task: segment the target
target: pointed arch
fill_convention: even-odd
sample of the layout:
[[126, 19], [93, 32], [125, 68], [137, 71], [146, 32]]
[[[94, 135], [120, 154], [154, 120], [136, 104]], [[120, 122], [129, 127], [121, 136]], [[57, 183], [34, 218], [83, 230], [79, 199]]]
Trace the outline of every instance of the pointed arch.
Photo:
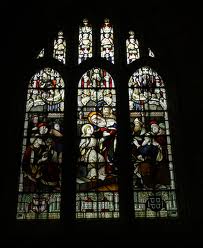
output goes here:
[[132, 161], [134, 168], [133, 188], [134, 192], [134, 209], [136, 218], [176, 217], [177, 217], [177, 213], [175, 187], [171, 143], [168, 117], [166, 93], [164, 82], [159, 74], [154, 70], [148, 66], [144, 66], [135, 71], [129, 80], [129, 104], [132, 138], [131, 145]]
[[[134, 165], [133, 184], [134, 200], [126, 203], [128, 209], [134, 208], [136, 218], [176, 217], [177, 215], [174, 174], [168, 116], [165, 84], [160, 75], [153, 69], [148, 66], [144, 66], [135, 71], [129, 79], [128, 91], [124, 92], [120, 83], [118, 89], [123, 98], [119, 101], [120, 106], [129, 92], [129, 116], [124, 115], [122, 105], [118, 111], [115, 84], [113, 78], [104, 68], [93, 67], [95, 62], [111, 68], [115, 73], [119, 71], [118, 80], [123, 80], [130, 70], [135, 66], [148, 60], [150, 64], [154, 64], [154, 54], [150, 48], [146, 47], [144, 42], [138, 41], [134, 31], [130, 31], [128, 39], [119, 33], [116, 37], [124, 39], [124, 47], [118, 50], [125, 52], [121, 54], [116, 53], [121, 62], [114, 66], [108, 62], [114, 63], [114, 27], [107, 18], [95, 33], [94, 48], [92, 42], [92, 26], [85, 18], [82, 24], [71, 29], [75, 34], [79, 28], [79, 37], [74, 35], [68, 43], [77, 44], [70, 47], [72, 56], [67, 61], [71, 63], [66, 63], [66, 35], [62, 31], [58, 32], [58, 37], [55, 37], [53, 50], [51, 56], [60, 61], [57, 65], [66, 76], [71, 78], [68, 86], [73, 90], [66, 97], [71, 95], [68, 113], [77, 108], [77, 135], [73, 132], [66, 136], [67, 143], [72, 140], [71, 146], [74, 150], [76, 141], [79, 154], [76, 164], [74, 154], [66, 150], [71, 163], [76, 167], [76, 192], [72, 192], [76, 198], [76, 208], [74, 212], [76, 219], [117, 219], [120, 215], [120, 196], [118, 192], [118, 172], [117, 161], [121, 164], [123, 158], [130, 151], [120, 148], [121, 152], [117, 158], [117, 122], [116, 113], [120, 111], [119, 115], [122, 125], [125, 118], [130, 116], [132, 156], [131, 163], [126, 162], [125, 175], [120, 175], [122, 191], [125, 189], [124, 180], [128, 180], [127, 175], [130, 164]], [[31, 79], [28, 86], [22, 150], [22, 158], [20, 170], [18, 200], [17, 219], [59, 219], [61, 210], [60, 204], [61, 200], [61, 166], [63, 158], [64, 98], [65, 93], [64, 82], [58, 72], [50, 68], [44, 68], [36, 73]], [[50, 45], [46, 45], [37, 58], [45, 56], [46, 58], [37, 61], [44, 64], [50, 58]], [[119, 143], [127, 145], [129, 141], [124, 138], [128, 136], [128, 128], [122, 128]], [[78, 83], [78, 90], [72, 80], [81, 73], [81, 77]], [[140, 47], [144, 53], [142, 62], [132, 63], [140, 58]], [[71, 121], [67, 125], [74, 130], [74, 113]], [[65, 189], [63, 199], [65, 203], [69, 196]], [[77, 98], [77, 106], [73, 106], [73, 100]], [[62, 176], [65, 183], [67, 180], [67, 174]], [[93, 56], [94, 50], [94, 59], [82, 62]], [[82, 75], [86, 66], [90, 68]], [[48, 63], [53, 64], [57, 62], [52, 60]], [[131, 196], [127, 192], [125, 199]], [[66, 215], [64, 207], [62, 214]], [[122, 42], [118, 42], [122, 47]], [[126, 189], [130, 189], [127, 184]], [[121, 64], [127, 60], [127, 63]]]
[[30, 80], [28, 85], [25, 117], [22, 150], [22, 156], [20, 169], [19, 184], [17, 219], [60, 219], [61, 188], [61, 168], [63, 157], [63, 147], [64, 103], [64, 81], [58, 72], [50, 68], [44, 68], [36, 73]]
[[117, 134], [116, 107], [116, 92], [113, 78], [106, 70], [95, 67], [82, 75], [78, 85], [78, 118], [77, 122], [78, 132], [78, 139], [80, 154], [77, 164], [77, 176], [76, 183], [77, 187], [76, 200], [76, 218], [119, 218], [119, 203], [117, 177], [117, 173], [118, 169], [115, 161]]

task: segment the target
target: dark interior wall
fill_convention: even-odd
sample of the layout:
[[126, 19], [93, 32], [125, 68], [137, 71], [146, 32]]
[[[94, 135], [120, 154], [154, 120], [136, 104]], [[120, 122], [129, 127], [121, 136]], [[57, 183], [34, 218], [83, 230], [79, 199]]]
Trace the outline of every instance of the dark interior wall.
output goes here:
[[[174, 240], [179, 240], [184, 243], [202, 241], [202, 223], [203, 219], [202, 202], [203, 189], [202, 170], [203, 161], [202, 156], [202, 121], [203, 105], [202, 101], [200, 56], [201, 48], [201, 20], [200, 7], [196, 4], [179, 4], [168, 1], [127, 1], [120, 3], [111, 1], [105, 2], [87, 1], [83, 3], [71, 1], [60, 1], [53, 3], [32, 2], [26, 3], [12, 3], [8, 1], [5, 10], [7, 14], [5, 19], [6, 29], [6, 44], [5, 69], [7, 76], [5, 87], [9, 91], [8, 98], [10, 99], [6, 122], [8, 129], [7, 147], [4, 148], [7, 155], [7, 161], [3, 178], [3, 199], [4, 203], [2, 216], [5, 234], [1, 241], [6, 243], [13, 242], [28, 244], [42, 243], [57, 244], [76, 242], [76, 244], [82, 244], [84, 238], [86, 245], [91, 240], [98, 245], [105, 246], [99, 240], [105, 240], [105, 245], [111, 244], [128, 243], [151, 244], [167, 242], [172, 244]], [[177, 222], [157, 221], [146, 221], [138, 223], [95, 223], [71, 224], [72, 231], [67, 232], [68, 224], [61, 229], [59, 224], [44, 223], [40, 225], [36, 223], [19, 225], [15, 222], [16, 190], [18, 171], [19, 153], [24, 117], [24, 104], [26, 89], [26, 83], [30, 76], [30, 71], [33, 66], [33, 59], [43, 47], [47, 45], [48, 37], [52, 37], [61, 25], [65, 25], [69, 31], [69, 26], [78, 21], [82, 16], [86, 16], [91, 20], [99, 23], [107, 15], [121, 25], [121, 30], [136, 29], [142, 36], [145, 41], [157, 56], [167, 82], [169, 101], [169, 114], [171, 118], [172, 139], [174, 144], [174, 159], [177, 166], [176, 171], [178, 183], [178, 192], [181, 217]], [[135, 238], [136, 234], [139, 238]]]

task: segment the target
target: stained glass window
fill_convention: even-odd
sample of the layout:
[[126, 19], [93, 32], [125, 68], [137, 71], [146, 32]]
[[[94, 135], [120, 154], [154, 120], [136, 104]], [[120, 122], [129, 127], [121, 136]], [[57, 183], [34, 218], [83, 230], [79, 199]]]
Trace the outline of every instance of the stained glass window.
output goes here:
[[77, 164], [77, 174], [76, 183], [77, 187], [76, 200], [76, 218], [119, 218], [119, 203], [117, 177], [118, 169], [115, 160], [116, 153], [117, 133], [116, 108], [116, 95], [114, 81], [111, 75], [106, 70], [99, 68], [93, 68], [85, 73], [80, 79], [78, 87], [78, 117], [77, 121], [78, 135], [78, 140], [80, 155]]
[[132, 147], [132, 162], [134, 166], [134, 176], [133, 180], [134, 196], [134, 205], [135, 217], [139, 218], [172, 217], [177, 217], [177, 212], [173, 165], [171, 143], [167, 107], [167, 103], [165, 85], [160, 75], [155, 71], [149, 67], [146, 66], [139, 69], [130, 77], [129, 84], [129, 104], [131, 125], [132, 139], [131, 145]]
[[88, 58], [91, 58], [92, 56], [92, 28], [90, 24], [88, 24], [88, 20], [86, 19], [83, 20], [83, 26], [82, 24], [79, 28], [79, 39], [78, 56], [78, 64], [80, 64], [80, 63]]
[[[78, 88], [75, 97], [77, 104], [76, 108], [65, 110], [69, 112], [77, 111], [77, 135], [71, 134], [77, 144], [78, 152], [78, 157], [75, 164], [75, 175], [76, 196], [74, 192], [76, 206], [74, 214], [76, 219], [119, 219], [120, 198], [119, 190], [123, 185], [118, 186], [118, 176], [119, 172], [117, 160], [117, 146], [118, 142], [117, 135], [117, 111], [123, 111], [122, 106], [118, 110], [117, 106], [116, 89], [114, 79], [107, 70], [96, 66], [91, 69], [81, 73], [79, 82], [77, 81]], [[61, 75], [53, 68], [44, 68], [34, 74], [28, 84], [20, 170], [19, 175], [19, 182], [17, 212], [16, 218], [20, 220], [27, 219], [60, 219], [61, 211], [61, 191], [62, 175], [61, 171], [64, 155], [64, 113], [65, 85]], [[128, 82], [129, 109], [131, 133], [131, 154], [130, 161], [133, 166], [133, 204], [129, 203], [134, 210], [134, 218], [151, 218], [178, 217], [177, 213], [173, 161], [169, 126], [167, 102], [165, 83], [159, 74], [153, 69], [148, 66], [144, 66], [134, 71]], [[114, 63], [114, 36], [113, 27], [109, 20], [105, 18], [103, 26], [95, 33], [99, 36], [94, 40], [100, 39], [101, 45], [96, 53], [104, 59], [109, 67], [116, 69]], [[79, 37], [76, 37], [78, 56], [75, 66], [93, 56], [92, 28], [87, 19], [83, 19], [83, 23], [79, 27]], [[131, 63], [140, 58], [140, 46], [142, 41], [137, 39], [134, 31], [130, 31], [123, 48], [124, 53], [119, 56], [128, 62], [122, 70], [119, 74], [125, 73]], [[51, 40], [54, 45], [51, 56], [61, 62], [57, 66], [68, 73], [74, 68], [66, 64], [66, 42], [63, 32], [59, 31], [57, 39]], [[147, 56], [156, 57], [151, 49], [147, 47]], [[42, 49], [36, 58], [42, 58], [46, 50]], [[127, 131], [121, 129], [120, 142]], [[64, 191], [64, 199], [69, 198]], [[77, 73], [81, 72], [79, 65]], [[70, 161], [73, 161], [73, 157], [69, 157]]]
[[150, 58], [151, 57], [155, 57], [155, 56], [151, 49], [149, 47], [148, 49]]
[[54, 44], [53, 57], [64, 64], [65, 64], [66, 60], [66, 42], [64, 38], [63, 33], [61, 30], [59, 33], [58, 31], [58, 35], [57, 39], [54, 40]]
[[140, 57], [139, 46], [138, 40], [134, 38], [136, 37], [135, 36], [134, 31], [129, 31], [129, 37], [126, 41], [127, 58], [127, 64], [129, 64], [137, 59], [141, 58]]
[[38, 58], [44, 57], [44, 47], [40, 52], [37, 57]]
[[104, 58], [105, 58], [112, 63], [114, 63], [114, 42], [113, 31], [113, 27], [109, 20], [109, 19], [106, 18], [104, 21], [104, 23], [101, 28], [101, 37], [100, 35], [101, 43], [101, 57]]
[[24, 130], [22, 150], [22, 160], [20, 169], [19, 184], [17, 219], [60, 219], [61, 187], [61, 168], [63, 156], [63, 139], [64, 127], [63, 123], [64, 119], [64, 82], [58, 72], [50, 68], [45, 68], [45, 69], [38, 71], [31, 79], [28, 85], [27, 96], [26, 109], [24, 125]]

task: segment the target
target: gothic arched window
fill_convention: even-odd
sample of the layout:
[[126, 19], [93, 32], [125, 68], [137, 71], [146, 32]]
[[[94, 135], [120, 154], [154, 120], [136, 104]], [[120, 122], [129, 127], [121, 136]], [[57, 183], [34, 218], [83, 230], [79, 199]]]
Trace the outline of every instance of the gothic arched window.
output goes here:
[[177, 216], [177, 212], [175, 190], [174, 176], [169, 127], [167, 107], [167, 101], [165, 88], [165, 84], [160, 75], [150, 67], [144, 66], [135, 71], [131, 77], [128, 84], [129, 88], [129, 100], [130, 116], [132, 132], [132, 161], [134, 168], [133, 184], [134, 194], [134, 205], [135, 217], [170, 217]]
[[115, 156], [117, 140], [116, 102], [116, 95], [114, 81], [111, 75], [106, 70], [99, 68], [93, 68], [82, 75], [78, 87], [78, 118], [77, 122], [80, 154], [77, 165], [77, 173], [76, 184], [77, 188], [76, 201], [76, 218], [118, 218], [119, 216], [117, 172], [118, 169], [115, 162]]
[[[114, 42], [114, 34], [114, 26], [107, 17], [103, 23], [90, 25], [85, 17], [83, 24], [74, 28], [79, 37], [66, 36], [65, 31], [59, 30], [57, 39], [52, 40], [52, 54], [47, 54], [51, 49], [42, 49], [37, 57], [46, 64], [46, 58], [52, 60], [53, 66], [44, 66], [33, 75], [28, 84], [21, 160], [19, 182], [17, 213], [17, 219], [61, 219], [67, 209], [61, 202], [75, 206], [72, 215], [76, 219], [119, 219], [124, 205], [125, 186], [123, 182], [131, 182], [132, 201], [125, 203], [132, 211], [135, 218], [168, 218], [177, 217], [177, 213], [174, 174], [165, 82], [159, 74], [156, 65], [152, 66], [148, 61], [153, 61], [155, 56], [151, 49], [145, 46], [143, 40], [133, 31], [125, 31], [130, 35], [123, 39], [125, 43]], [[71, 44], [75, 43], [77, 52], [74, 58], [69, 57], [70, 66], [66, 61], [66, 43]], [[74, 176], [73, 185], [66, 184], [68, 170]], [[66, 189], [67, 185], [71, 186], [73, 196], [69, 196]], [[68, 46], [68, 51], [73, 55], [74, 46]], [[132, 173], [128, 176], [122, 171], [130, 169]], [[119, 54], [118, 43], [122, 48], [123, 54]], [[68, 151], [73, 147], [77, 149], [76, 153]], [[120, 123], [125, 123], [126, 130], [121, 128]], [[126, 108], [120, 104], [126, 99]], [[128, 115], [129, 118], [124, 119], [120, 117]], [[63, 37], [70, 37], [71, 42]], [[68, 146], [69, 139], [73, 142]], [[132, 148], [127, 152], [126, 147]], [[59, 61], [56, 66], [55, 59]], [[125, 137], [131, 137], [127, 141]], [[61, 76], [58, 71], [63, 72]], [[125, 156], [122, 149], [126, 151]]]
[[28, 85], [27, 93], [26, 110], [25, 116], [22, 152], [22, 161], [20, 169], [19, 188], [17, 219], [58, 219], [60, 215], [61, 189], [61, 167], [63, 156], [63, 140], [64, 118], [64, 82], [59, 73], [51, 68], [46, 68], [37, 72], [31, 79]]

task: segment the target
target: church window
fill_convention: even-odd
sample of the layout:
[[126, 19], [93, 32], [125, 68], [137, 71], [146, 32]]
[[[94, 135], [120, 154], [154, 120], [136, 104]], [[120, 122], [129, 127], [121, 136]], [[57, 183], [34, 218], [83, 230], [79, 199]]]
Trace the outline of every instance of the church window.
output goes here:
[[114, 40], [113, 27], [109, 20], [109, 19], [106, 18], [104, 21], [104, 23], [101, 28], [100, 38], [101, 40], [101, 57], [106, 59], [112, 63], [114, 63]]
[[79, 30], [79, 38], [78, 55], [78, 63], [79, 65], [82, 61], [92, 57], [92, 28], [90, 24], [89, 24], [87, 19], [84, 19], [83, 21], [83, 25], [80, 25]]
[[175, 189], [173, 163], [172, 159], [171, 144], [169, 125], [167, 107], [167, 99], [166, 95], [165, 84], [160, 75], [154, 70], [148, 66], [144, 66], [135, 71], [131, 77], [128, 84], [129, 88], [129, 104], [131, 125], [132, 139], [131, 145], [132, 147], [132, 161], [134, 169], [133, 181], [134, 197], [134, 205], [135, 217], [139, 218], [170, 217], [176, 217], [177, 213]]
[[53, 57], [64, 64], [66, 63], [66, 40], [64, 38], [63, 33], [61, 30], [59, 33], [58, 31], [58, 35], [57, 39], [54, 40], [54, 46], [53, 53]]
[[45, 68], [45, 69], [38, 71], [31, 79], [28, 85], [23, 137], [22, 154], [19, 181], [18, 206], [17, 213], [17, 219], [56, 219], [60, 218], [61, 186], [61, 166], [63, 158], [63, 140], [64, 118], [64, 82], [59, 73], [51, 68]]
[[77, 165], [76, 192], [76, 218], [119, 218], [119, 204], [117, 176], [118, 169], [115, 160], [117, 132], [116, 109], [116, 95], [114, 81], [111, 75], [106, 70], [99, 68], [93, 68], [85, 73], [80, 79], [78, 87], [78, 118], [77, 122], [80, 154]]

